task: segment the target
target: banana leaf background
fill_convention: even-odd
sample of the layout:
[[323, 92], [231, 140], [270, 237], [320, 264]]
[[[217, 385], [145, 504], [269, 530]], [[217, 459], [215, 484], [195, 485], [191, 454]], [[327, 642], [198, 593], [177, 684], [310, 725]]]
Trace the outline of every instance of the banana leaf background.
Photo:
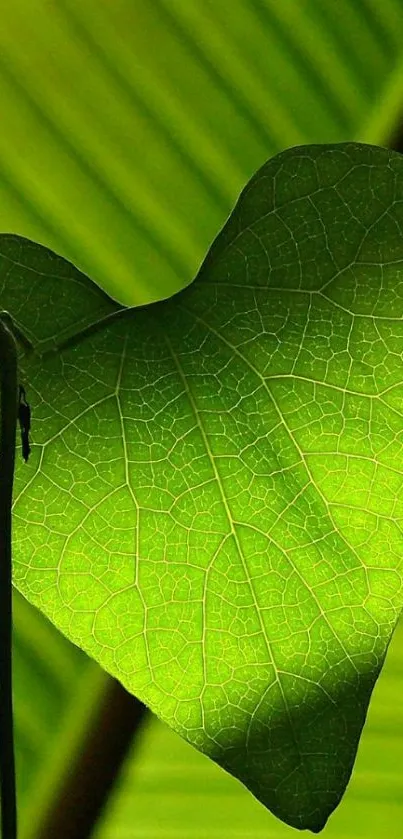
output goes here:
[[[136, 305], [167, 297], [190, 282], [246, 182], [263, 162], [288, 146], [354, 140], [401, 149], [403, 97], [403, 0], [106, 0], [15, 0], [2, 5], [0, 35], [0, 231], [21, 234], [52, 249], [71, 261], [123, 304]], [[60, 806], [69, 777], [75, 774], [90, 730], [111, 695], [111, 679], [81, 651], [71, 644], [15, 590], [13, 604], [14, 636], [14, 696], [18, 807], [21, 839], [43, 839], [75, 833], [50, 833], [49, 814]], [[136, 701], [127, 696], [130, 722], [126, 739], [127, 754], [107, 799], [103, 798], [95, 828], [76, 835], [107, 839], [204, 837], [289, 839], [296, 832], [278, 821], [236, 781], [149, 714], [134, 722]], [[400, 837], [403, 813], [403, 626], [400, 622], [390, 645], [384, 669], [374, 692], [353, 775], [344, 798], [324, 829], [326, 839]], [[94, 752], [88, 772], [97, 784], [97, 768], [106, 757]], [[112, 739], [121, 721], [118, 713], [108, 721]]]

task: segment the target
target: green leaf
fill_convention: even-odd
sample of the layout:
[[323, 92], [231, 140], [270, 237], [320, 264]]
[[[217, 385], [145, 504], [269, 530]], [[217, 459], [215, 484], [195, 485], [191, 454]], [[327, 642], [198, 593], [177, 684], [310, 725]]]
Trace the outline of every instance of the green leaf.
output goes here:
[[[295, 830], [276, 819], [237, 781], [192, 747], [151, 714], [141, 738], [133, 748], [94, 833], [93, 839], [109, 839], [134, 833], [137, 839], [162, 836], [182, 839], [226, 836], [236, 839], [294, 839], [298, 835]], [[328, 839], [379, 839], [380, 835], [393, 839], [401, 839], [403, 808], [400, 771], [403, 761], [403, 708], [398, 699], [403, 690], [402, 646], [403, 642], [403, 623], [400, 619], [389, 647], [386, 661], [373, 693], [352, 776], [341, 804], [333, 814], [323, 835]]]
[[377, 147], [351, 144], [295, 147], [270, 160], [250, 181], [192, 285], [168, 300], [138, 309], [121, 309], [89, 280], [59, 257], [18, 237], [1, 237], [1, 303], [36, 349], [22, 352], [23, 383], [32, 409], [32, 455], [17, 467], [14, 510], [14, 584], [63, 631], [185, 738], [241, 780], [260, 801], [291, 826], [319, 831], [340, 799], [350, 775], [367, 706], [401, 607], [402, 411], [403, 294], [400, 277], [403, 248], [403, 164], [400, 155]]

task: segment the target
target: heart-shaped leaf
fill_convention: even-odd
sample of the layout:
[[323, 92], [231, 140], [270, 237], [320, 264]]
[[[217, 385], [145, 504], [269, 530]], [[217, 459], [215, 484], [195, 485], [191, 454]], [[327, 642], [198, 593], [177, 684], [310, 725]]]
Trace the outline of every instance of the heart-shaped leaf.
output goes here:
[[292, 826], [320, 831], [341, 797], [349, 778], [371, 693], [402, 603], [400, 565], [402, 548], [403, 286], [403, 158], [382, 148], [353, 144], [294, 147], [266, 163], [251, 180], [193, 283], [171, 299], [140, 308], [123, 309], [63, 259], [21, 237], [1, 237], [1, 307], [9, 311], [21, 333], [21, 374], [32, 413], [32, 452], [28, 464], [18, 463], [14, 491], [14, 584], [65, 633], [179, 733], [238, 778], [273, 812]]

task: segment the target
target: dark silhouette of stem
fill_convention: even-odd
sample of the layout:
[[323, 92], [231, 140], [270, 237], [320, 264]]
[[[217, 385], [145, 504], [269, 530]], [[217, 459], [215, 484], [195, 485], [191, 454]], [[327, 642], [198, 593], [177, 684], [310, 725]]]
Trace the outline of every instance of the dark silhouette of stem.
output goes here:
[[88, 839], [92, 836], [95, 824], [107, 802], [112, 788], [119, 774], [123, 762], [144, 719], [147, 709], [141, 702], [127, 692], [118, 681], [110, 677], [99, 708], [93, 719], [81, 751], [74, 763], [67, 768], [64, 782], [38, 830], [36, 839]]
[[401, 115], [391, 135], [387, 144], [388, 148], [403, 154], [403, 115]]
[[11, 329], [7, 326], [4, 317], [0, 315], [0, 388], [1, 410], [0, 439], [0, 785], [1, 807], [1, 839], [17, 839], [17, 822], [12, 699], [12, 546], [12, 494], [14, 473], [18, 393], [17, 388], [17, 347]]

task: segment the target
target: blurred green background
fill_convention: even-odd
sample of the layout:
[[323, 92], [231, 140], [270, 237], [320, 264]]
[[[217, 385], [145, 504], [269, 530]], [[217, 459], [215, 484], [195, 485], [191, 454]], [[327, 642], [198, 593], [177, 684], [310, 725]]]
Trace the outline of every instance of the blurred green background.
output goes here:
[[[135, 305], [167, 297], [192, 281], [205, 254], [251, 175], [271, 156], [292, 145], [353, 140], [400, 148], [403, 100], [403, 0], [14, 0], [2, 5], [0, 35], [0, 231], [22, 234], [65, 256], [123, 304]], [[96, 839], [161, 837], [290, 838], [296, 831], [275, 819], [238, 783], [150, 715], [134, 747], [94, 833]], [[19, 806], [22, 839], [40, 839], [39, 825], [81, 740], [106, 683], [98, 666], [67, 641], [15, 591], [14, 604], [14, 693]], [[394, 635], [383, 674], [374, 693], [355, 768], [346, 796], [324, 830], [325, 839], [400, 837], [403, 816], [402, 697], [403, 689], [403, 626]]]

